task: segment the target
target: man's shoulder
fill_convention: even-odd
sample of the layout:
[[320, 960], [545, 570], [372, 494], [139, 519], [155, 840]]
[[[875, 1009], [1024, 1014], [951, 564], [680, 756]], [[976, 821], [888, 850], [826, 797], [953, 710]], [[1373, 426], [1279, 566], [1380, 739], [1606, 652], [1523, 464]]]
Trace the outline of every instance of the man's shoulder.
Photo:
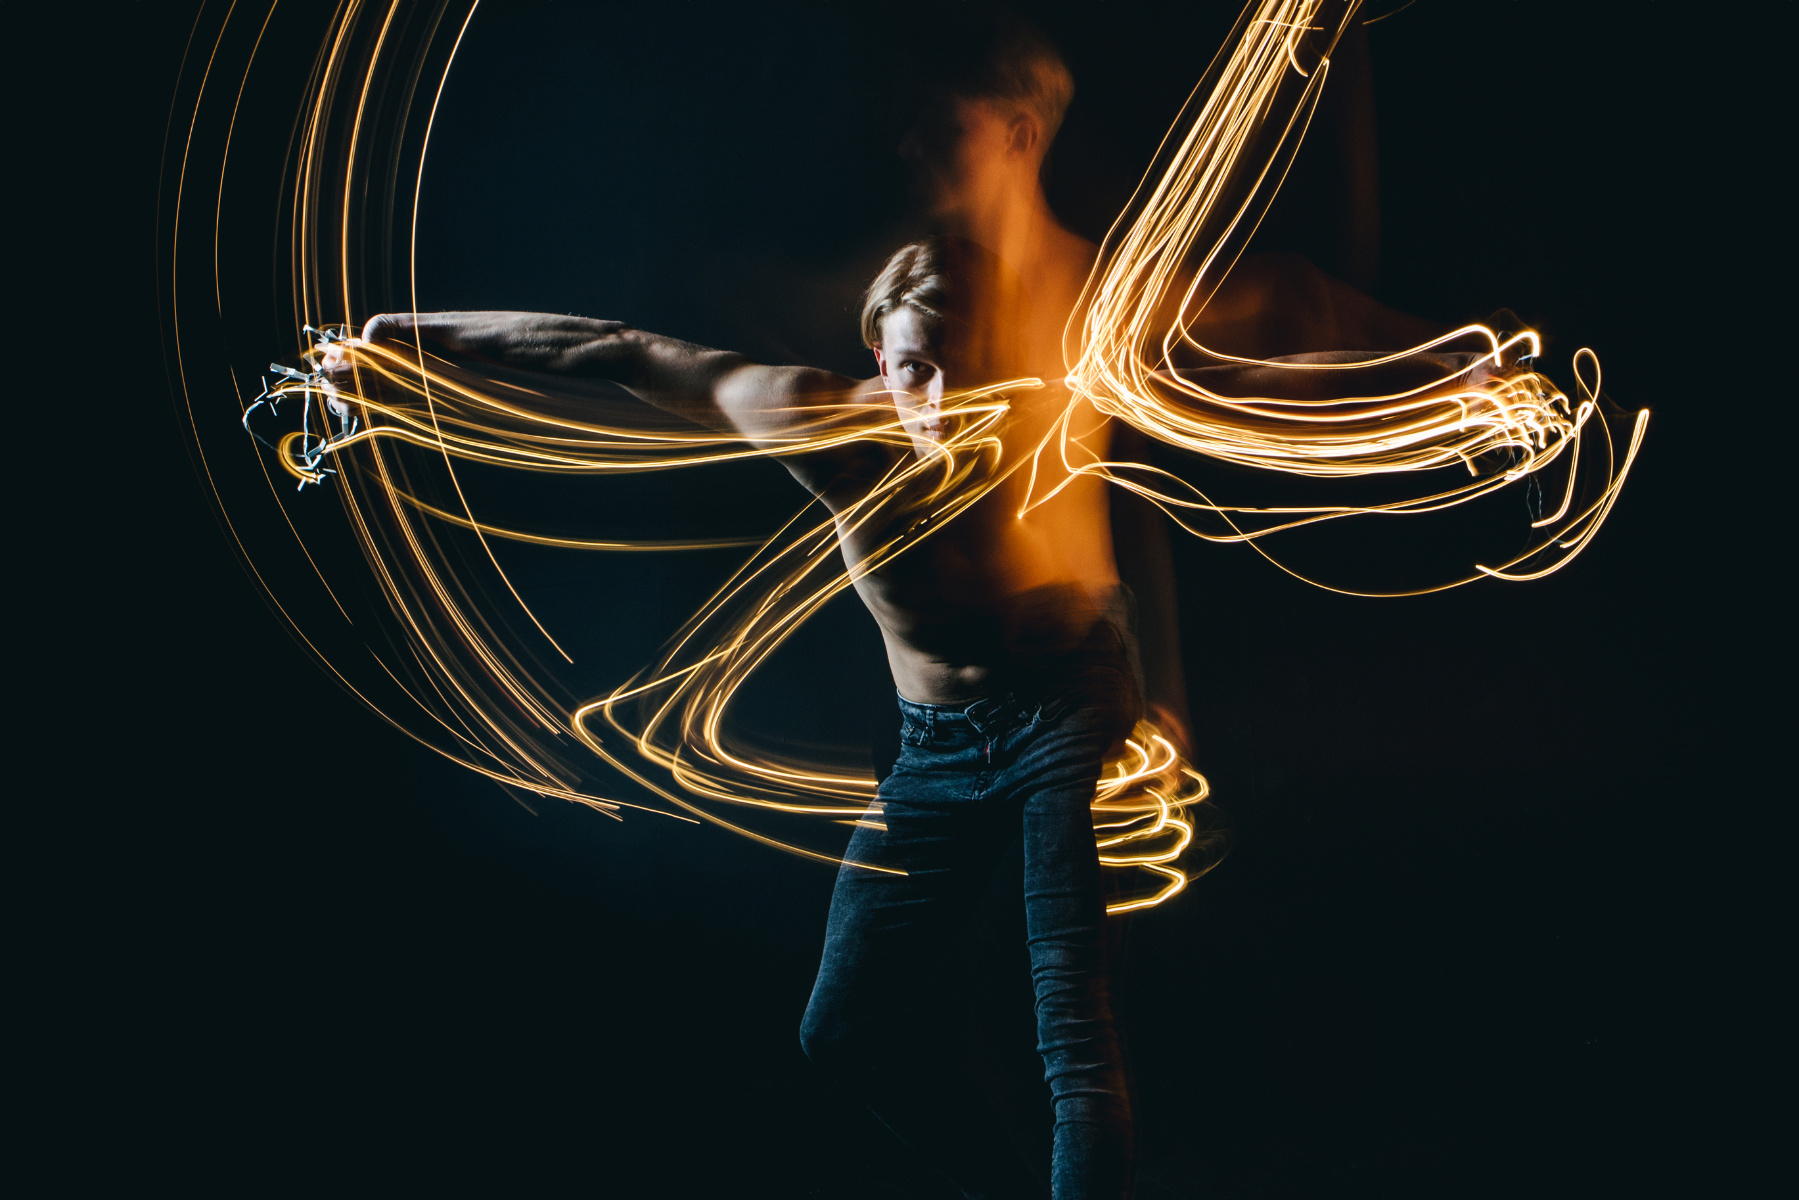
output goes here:
[[879, 439], [857, 435], [843, 441], [830, 437], [834, 425], [840, 432], [864, 433], [894, 414], [892, 395], [878, 376], [814, 399], [813, 403], [837, 411], [820, 413], [828, 423], [815, 428], [809, 445], [777, 456], [801, 484], [835, 511], [847, 499], [857, 498], [890, 468], [894, 450]]
[[1040, 286], [1052, 292], [1078, 294], [1085, 285], [1098, 258], [1099, 247], [1086, 239], [1058, 226], [1053, 237], [1047, 240], [1039, 259]]
[[1059, 225], [1059, 256], [1070, 265], [1076, 268], [1084, 275], [1091, 270], [1099, 256], [1099, 246], [1086, 238]]

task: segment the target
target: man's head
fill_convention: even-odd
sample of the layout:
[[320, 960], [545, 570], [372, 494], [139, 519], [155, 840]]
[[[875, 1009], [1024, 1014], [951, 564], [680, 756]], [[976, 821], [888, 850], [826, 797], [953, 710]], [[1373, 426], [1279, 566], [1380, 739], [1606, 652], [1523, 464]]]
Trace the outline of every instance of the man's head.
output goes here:
[[950, 21], [939, 44], [947, 48], [916, 69], [923, 93], [922, 116], [902, 144], [902, 152], [919, 166], [929, 206], [942, 217], [985, 204], [1010, 189], [1036, 185], [1046, 155], [1073, 96], [1073, 79], [1056, 47], [1035, 27], [1009, 12], [987, 10]]
[[989, 250], [963, 238], [936, 237], [904, 246], [892, 256], [866, 292], [860, 326], [865, 343], [874, 351], [885, 386], [916, 413], [906, 421], [914, 436], [940, 437], [940, 407], [946, 390], [980, 386], [1019, 373], [1015, 339], [1006, 335], [1018, 328], [1018, 288], [1004, 286], [1012, 277]]

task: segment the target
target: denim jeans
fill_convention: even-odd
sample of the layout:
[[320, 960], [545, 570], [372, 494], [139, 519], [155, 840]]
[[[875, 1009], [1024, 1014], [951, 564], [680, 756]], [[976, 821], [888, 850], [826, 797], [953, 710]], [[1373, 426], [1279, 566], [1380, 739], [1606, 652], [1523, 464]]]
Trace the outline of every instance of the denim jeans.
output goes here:
[[[1053, 1108], [1053, 1155], [1049, 1173], [1055, 1200], [1119, 1200], [1128, 1190], [1132, 1153], [1131, 1105], [1107, 972], [1104, 904], [1090, 806], [1105, 756], [1135, 719], [1135, 690], [1116, 635], [1110, 652], [1072, 668], [1058, 688], [1024, 690], [952, 707], [901, 701], [902, 743], [899, 761], [849, 843], [833, 896], [821, 968], [800, 1033], [808, 1057], [867, 1105], [924, 1160], [972, 1197], [1042, 1196], [1041, 1186], [1018, 1156], [992, 1111], [962, 1072], [954, 1050], [955, 952], [958, 936], [1006, 852], [1022, 844], [1025, 929], [1036, 1008], [1037, 1045]], [[855, 863], [904, 871], [903, 875], [873, 871]]]

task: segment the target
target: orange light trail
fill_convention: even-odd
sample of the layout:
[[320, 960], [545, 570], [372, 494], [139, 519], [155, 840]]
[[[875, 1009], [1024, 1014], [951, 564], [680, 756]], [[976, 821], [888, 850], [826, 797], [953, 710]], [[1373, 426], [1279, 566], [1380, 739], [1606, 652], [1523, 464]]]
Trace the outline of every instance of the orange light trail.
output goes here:
[[[1601, 399], [1598, 360], [1589, 349], [1576, 354], [1573, 398], [1532, 367], [1539, 335], [1472, 325], [1404, 351], [1261, 361], [1221, 354], [1199, 340], [1200, 317], [1277, 192], [1329, 75], [1330, 52], [1360, 4], [1314, 0], [1254, 2], [1176, 121], [1132, 202], [1111, 231], [1067, 334], [1067, 408], [1033, 454], [1006, 458], [999, 433], [1012, 397], [1043, 382], [1018, 378], [945, 398], [943, 441], [917, 454], [897, 410], [847, 404], [817, 408], [789, 435], [761, 445], [668, 422], [639, 404], [484, 377], [413, 347], [376, 346], [321, 329], [361, 313], [368, 265], [390, 250], [394, 211], [409, 213], [404, 274], [417, 310], [416, 245], [425, 156], [444, 84], [471, 19], [342, 0], [316, 58], [298, 120], [290, 208], [294, 338], [308, 369], [276, 368], [276, 383], [237, 416], [250, 428], [286, 401], [303, 423], [274, 442], [274, 461], [299, 488], [331, 480], [391, 626], [392, 647], [369, 652], [416, 713], [394, 717], [305, 639], [347, 687], [411, 736], [481, 775], [525, 793], [580, 803], [612, 816], [629, 807], [711, 825], [819, 861], [841, 861], [815, 835], [787, 831], [881, 822], [874, 777], [863, 769], [804, 761], [752, 745], [731, 730], [730, 707], [751, 675], [834, 596], [942, 529], [1016, 471], [1029, 473], [1028, 510], [1086, 474], [1142, 495], [1199, 538], [1252, 545], [1285, 530], [1353, 516], [1438, 513], [1561, 468], [1561, 502], [1523, 552], [1422, 592], [1485, 578], [1528, 581], [1560, 569], [1590, 542], [1614, 504], [1642, 440], [1648, 413], [1637, 413], [1620, 456]], [[572, 662], [500, 566], [488, 538], [588, 552], [673, 551], [747, 545], [728, 537], [649, 542], [517, 530], [476, 516], [457, 463], [574, 477], [688, 469], [837, 447], [855, 440], [880, 442], [906, 451], [866, 497], [823, 521], [810, 506], [765, 540], [643, 671], [600, 697], [574, 697], [507, 628], [504, 610], [520, 611], [558, 656]], [[1118, 913], [1165, 903], [1217, 861], [1220, 845], [1197, 818], [1211, 789], [1162, 731], [1144, 721], [1102, 779], [1092, 805], [1101, 864], [1150, 882], [1109, 909]], [[1327, 481], [1390, 476], [1412, 489], [1395, 501], [1256, 507], [1218, 503], [1167, 470], [1103, 459], [1074, 434], [1097, 411], [1182, 451], [1268, 473]], [[175, 203], [172, 296], [191, 147], [235, 6], [221, 25], [194, 102]], [[438, 74], [411, 172], [398, 171], [418, 78], [428, 66]], [[175, 363], [203, 464], [211, 413], [195, 407], [179, 309], [173, 309]], [[233, 99], [214, 212], [213, 291], [225, 308], [216, 259], [225, 167], [255, 47]], [[667, 806], [624, 802], [595, 788], [595, 762]], [[881, 533], [872, 552], [847, 566], [839, 548], [846, 532]], [[316, 368], [327, 351], [349, 364], [350, 385], [331, 385]], [[425, 494], [433, 471], [448, 482], [453, 502]], [[509, 600], [488, 602], [478, 578], [498, 580]], [[411, 178], [409, 204], [378, 182]], [[299, 540], [281, 487], [268, 491]], [[460, 555], [458, 538], [473, 538], [480, 555]], [[457, 30], [446, 54], [438, 32]]]

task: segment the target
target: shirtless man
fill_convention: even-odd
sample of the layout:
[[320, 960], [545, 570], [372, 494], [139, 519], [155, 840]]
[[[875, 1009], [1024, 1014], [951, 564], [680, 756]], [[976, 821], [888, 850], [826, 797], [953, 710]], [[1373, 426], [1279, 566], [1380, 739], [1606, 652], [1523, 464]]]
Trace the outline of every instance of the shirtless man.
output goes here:
[[[944, 1065], [941, 978], [949, 945], [1008, 849], [1022, 845], [1024, 904], [1041, 1055], [1055, 1113], [1050, 1176], [1057, 1199], [1124, 1196], [1131, 1163], [1131, 1108], [1112, 1011], [1103, 934], [1104, 908], [1089, 807], [1104, 757], [1144, 710], [1185, 749], [1187, 724], [1160, 514], [1084, 475], [1021, 518], [1027, 473], [1017, 472], [946, 526], [855, 585], [882, 630], [903, 716], [901, 758], [845, 857], [906, 872], [902, 875], [844, 868], [834, 893], [821, 972], [801, 1032], [807, 1054], [865, 1100], [898, 1135], [972, 1196], [1042, 1195], [993, 1116]], [[807, 367], [773, 367], [608, 321], [530, 313], [447, 313], [375, 317], [364, 339], [419, 339], [516, 369], [613, 381], [660, 410], [778, 449], [797, 427], [840, 404], [899, 416], [920, 456], [944, 435], [944, 398], [958, 390], [1034, 375], [1048, 386], [1012, 392], [1000, 435], [1008, 463], [1029, 454], [1067, 405], [1063, 335], [1097, 251], [1055, 220], [1040, 185], [1042, 161], [1073, 90], [1065, 66], [1041, 38], [1026, 29], [987, 62], [988, 69], [944, 92], [911, 142], [942, 237], [902, 248], [868, 290], [861, 326], [880, 374], [862, 382]], [[1272, 355], [1337, 345], [1400, 345], [1427, 331], [1291, 258], [1247, 264], [1213, 303], [1201, 336], [1234, 353]], [[839, 514], [892, 465], [893, 447], [861, 441], [836, 451], [784, 457], [795, 478]], [[1077, 407], [1075, 430], [1097, 455], [1126, 457], [1134, 436]], [[1137, 657], [1126, 581], [1139, 593], [1156, 652]], [[889, 530], [844, 533], [845, 558], [856, 564]], [[1040, 494], [1056, 488], [1061, 463], [1051, 454], [1034, 484]]]
[[[807, 1053], [867, 1101], [901, 1138], [973, 1196], [1041, 1194], [989, 1113], [953, 1079], [932, 1070], [947, 1034], [929, 1016], [945, 953], [1006, 852], [1022, 835], [1025, 907], [1038, 1009], [1038, 1040], [1055, 1104], [1054, 1194], [1059, 1197], [1122, 1197], [1130, 1165], [1130, 1109], [1106, 980], [1103, 895], [1089, 808], [1105, 756], [1134, 724], [1140, 708], [1103, 482], [1083, 478], [1021, 519], [1017, 514], [1027, 473], [1015, 472], [973, 506], [855, 586], [882, 629], [903, 715], [902, 756], [845, 857], [906, 872], [901, 875], [844, 867], [833, 900], [823, 964], [801, 1035]], [[798, 480], [838, 514], [861, 498], [901, 453], [930, 454], [944, 433], [946, 395], [1022, 375], [1033, 347], [1018, 276], [972, 241], [938, 239], [902, 248], [870, 289], [862, 324], [881, 374], [861, 382], [812, 368], [767, 366], [609, 321], [530, 313], [447, 313], [376, 317], [362, 333], [367, 342], [416, 338], [516, 369], [612, 381], [665, 412], [778, 449], [795, 428], [845, 404], [901, 417], [911, 448], [866, 441], [782, 459]], [[1066, 392], [1058, 385], [1014, 392], [999, 432], [1006, 463], [1028, 455], [1066, 403]], [[845, 559], [857, 563], [891, 530], [844, 531]]]

